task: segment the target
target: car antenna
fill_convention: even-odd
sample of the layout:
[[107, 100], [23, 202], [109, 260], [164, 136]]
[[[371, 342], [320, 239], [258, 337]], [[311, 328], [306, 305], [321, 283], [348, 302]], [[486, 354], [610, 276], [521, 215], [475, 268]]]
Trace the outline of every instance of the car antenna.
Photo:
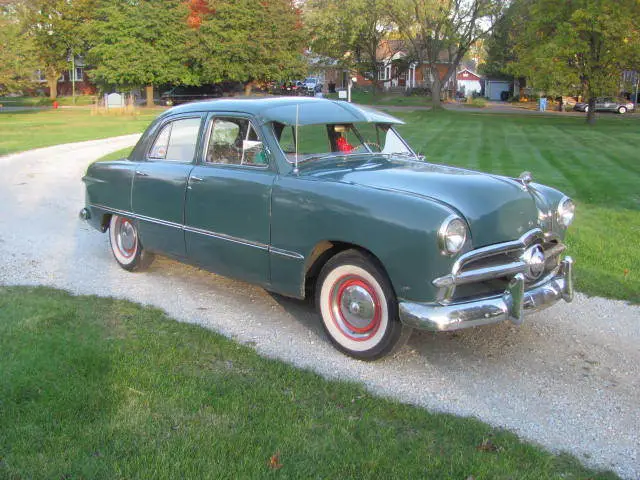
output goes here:
[[300, 104], [296, 103], [296, 111], [295, 132], [295, 164], [294, 168], [293, 173], [297, 175], [299, 174], [298, 163], [298, 129], [299, 109], [299, 105]]

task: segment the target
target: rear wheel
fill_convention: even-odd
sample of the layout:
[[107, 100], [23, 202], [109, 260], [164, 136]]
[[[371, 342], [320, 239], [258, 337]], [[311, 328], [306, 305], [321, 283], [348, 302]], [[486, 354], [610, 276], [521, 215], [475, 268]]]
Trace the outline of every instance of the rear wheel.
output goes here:
[[348, 250], [338, 254], [329, 260], [321, 270], [316, 291], [316, 303], [322, 318], [324, 329], [334, 346], [343, 353], [362, 360], [374, 360], [393, 353], [405, 344], [411, 334], [411, 328], [404, 325], [399, 321], [397, 300], [385, 273], [376, 264], [374, 259], [356, 250]]
[[112, 215], [109, 228], [109, 234], [111, 249], [115, 259], [121, 267], [129, 271], [141, 270], [149, 266], [153, 259], [153, 255], [143, 249], [139, 237], [135, 224], [128, 218], [116, 215]]
[[620, 106], [618, 109], [618, 113], [621, 114], [625, 114], [627, 112], [627, 108], [624, 106]]

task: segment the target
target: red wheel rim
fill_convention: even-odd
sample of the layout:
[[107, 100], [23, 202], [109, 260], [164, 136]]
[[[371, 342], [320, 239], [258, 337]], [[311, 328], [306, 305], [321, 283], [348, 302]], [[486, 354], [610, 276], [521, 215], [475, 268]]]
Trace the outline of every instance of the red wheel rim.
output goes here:
[[330, 312], [332, 321], [341, 334], [351, 340], [360, 342], [369, 340], [376, 335], [381, 324], [382, 314], [382, 308], [380, 298], [373, 286], [363, 278], [355, 275], [347, 275], [337, 279], [331, 287], [328, 299]]

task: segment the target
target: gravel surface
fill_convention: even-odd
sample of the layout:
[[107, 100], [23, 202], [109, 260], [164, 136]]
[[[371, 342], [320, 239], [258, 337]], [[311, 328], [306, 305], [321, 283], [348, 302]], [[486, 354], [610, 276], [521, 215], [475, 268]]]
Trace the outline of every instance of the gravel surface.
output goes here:
[[178, 320], [200, 324], [251, 346], [265, 356], [278, 358], [329, 377], [353, 380], [365, 384], [371, 391], [434, 410], [474, 417], [511, 430], [554, 451], [568, 451], [590, 466], [613, 470], [626, 479], [640, 479], [640, 308], [616, 301], [579, 295], [571, 305], [562, 303], [531, 317], [520, 327], [504, 324], [445, 334], [415, 332], [408, 345], [394, 357], [374, 363], [357, 362], [333, 350], [323, 333], [318, 318], [308, 303], [283, 298], [246, 283], [230, 280], [159, 257], [145, 273], [128, 273], [117, 266], [109, 250], [108, 237], [94, 230], [77, 218], [84, 201], [83, 185], [80, 180], [89, 162], [109, 152], [134, 144], [137, 134], [122, 137], [51, 147], [0, 157], [0, 284], [47, 285], [83, 294], [120, 297], [162, 308]]

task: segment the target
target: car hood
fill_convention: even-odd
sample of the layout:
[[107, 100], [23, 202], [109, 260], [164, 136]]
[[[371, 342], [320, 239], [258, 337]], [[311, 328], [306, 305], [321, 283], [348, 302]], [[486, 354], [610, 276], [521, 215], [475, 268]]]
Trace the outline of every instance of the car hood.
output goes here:
[[313, 165], [302, 165], [299, 174], [326, 180], [343, 182], [383, 190], [419, 196], [447, 205], [465, 218], [469, 224], [474, 247], [517, 239], [526, 232], [538, 226], [538, 210], [534, 196], [540, 197], [530, 184], [529, 189], [523, 188], [522, 184], [514, 179], [441, 165], [382, 157], [368, 158], [364, 161], [335, 157], [333, 161], [323, 161]]

